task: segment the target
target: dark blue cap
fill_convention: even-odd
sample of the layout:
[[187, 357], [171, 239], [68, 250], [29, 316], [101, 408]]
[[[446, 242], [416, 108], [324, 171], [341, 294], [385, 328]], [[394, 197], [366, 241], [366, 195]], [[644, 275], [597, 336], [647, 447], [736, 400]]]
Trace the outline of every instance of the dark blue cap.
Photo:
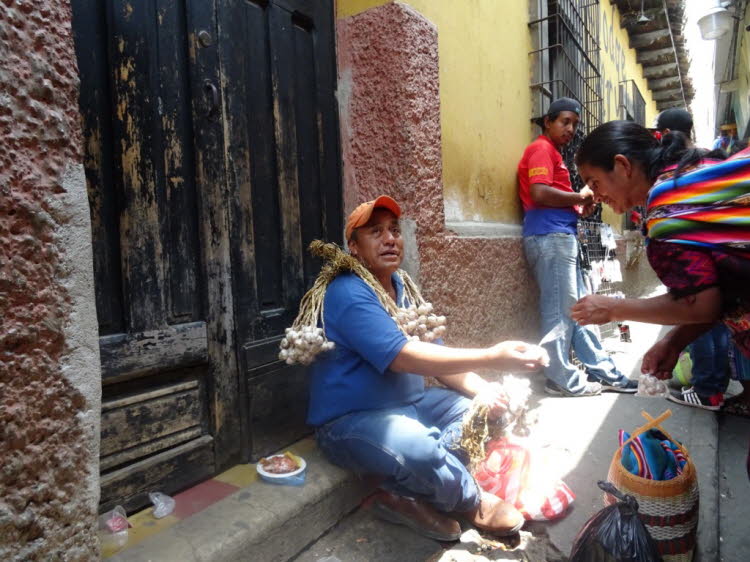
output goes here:
[[570, 111], [575, 113], [580, 116], [581, 110], [581, 106], [579, 102], [570, 98], [564, 97], [556, 100], [551, 103], [547, 112], [546, 115], [550, 115], [559, 113], [563, 111]]

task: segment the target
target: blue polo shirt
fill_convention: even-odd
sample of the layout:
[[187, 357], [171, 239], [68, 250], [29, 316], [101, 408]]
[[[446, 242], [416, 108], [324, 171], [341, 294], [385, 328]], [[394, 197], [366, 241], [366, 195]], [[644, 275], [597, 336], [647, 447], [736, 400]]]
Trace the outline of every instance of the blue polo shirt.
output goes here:
[[[351, 412], [392, 407], [413, 403], [424, 395], [424, 379], [420, 375], [394, 372], [387, 369], [408, 340], [382, 306], [372, 288], [356, 275], [345, 272], [329, 283], [324, 300], [324, 319], [327, 338], [335, 343], [335, 349], [320, 354], [310, 368], [310, 397], [308, 419], [309, 425], [318, 426]], [[403, 296], [403, 286], [395, 273], [392, 277], [397, 294], [397, 302], [401, 303]]]

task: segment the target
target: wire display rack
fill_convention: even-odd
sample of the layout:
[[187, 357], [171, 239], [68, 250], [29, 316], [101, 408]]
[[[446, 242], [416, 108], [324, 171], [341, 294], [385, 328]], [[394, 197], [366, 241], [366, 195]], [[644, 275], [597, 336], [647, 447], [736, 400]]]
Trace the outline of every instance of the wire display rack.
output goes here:
[[[592, 263], [616, 258], [611, 250], [603, 246], [601, 232], [602, 224], [601, 220], [580, 220], [578, 224], [578, 232], [581, 266], [586, 271], [590, 270]], [[617, 296], [620, 292], [622, 283], [609, 280], [602, 280], [595, 294], [610, 296]], [[598, 327], [602, 339], [615, 338], [619, 339], [620, 335], [618, 326], [616, 322], [609, 322]]]

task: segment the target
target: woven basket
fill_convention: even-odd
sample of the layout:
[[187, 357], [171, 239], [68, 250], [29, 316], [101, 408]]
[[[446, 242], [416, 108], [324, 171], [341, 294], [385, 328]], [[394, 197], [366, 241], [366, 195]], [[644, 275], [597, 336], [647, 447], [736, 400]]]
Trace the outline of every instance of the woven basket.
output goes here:
[[[649, 422], [634, 431], [630, 437], [615, 453], [611, 462], [607, 479], [624, 494], [632, 495], [639, 504], [639, 516], [647, 528], [665, 562], [688, 562], [692, 560], [695, 547], [699, 512], [699, 493], [697, 473], [693, 461], [684, 445], [679, 445], [687, 460], [682, 473], [672, 480], [658, 481], [641, 477], [628, 472], [621, 463], [622, 450], [633, 439], [652, 428], [657, 428], [673, 442], [679, 444], [659, 424], [672, 415], [670, 409], [654, 419], [645, 412], [641, 413]], [[604, 505], [610, 505], [618, 501], [609, 494], [604, 494]]]

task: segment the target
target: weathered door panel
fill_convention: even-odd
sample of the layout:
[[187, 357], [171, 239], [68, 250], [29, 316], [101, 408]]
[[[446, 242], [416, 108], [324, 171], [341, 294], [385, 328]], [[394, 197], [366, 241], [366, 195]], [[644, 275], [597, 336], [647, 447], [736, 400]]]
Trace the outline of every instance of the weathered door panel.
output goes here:
[[157, 488], [170, 493], [214, 473], [215, 466], [208, 401], [214, 384], [209, 376], [205, 282], [203, 275], [196, 167], [196, 152], [186, 3], [163, 0], [141, 2], [74, 0], [74, 27], [81, 79], [81, 107], [84, 119], [86, 168], [92, 212], [97, 307], [100, 323], [103, 395], [101, 464], [102, 478], [102, 509], [119, 503], [133, 510], [148, 501], [144, 493]]
[[118, 503], [132, 511], [145, 503], [147, 490], [176, 491], [237, 463], [281, 447], [303, 434], [307, 395], [305, 370], [277, 362], [278, 341], [319, 268], [305, 250], [312, 238], [340, 239], [341, 197], [336, 112], [332, 1], [168, 0], [73, 0], [74, 28], [81, 81], [80, 107], [84, 118], [85, 161], [92, 215], [95, 277], [103, 377], [102, 446], [102, 510]]
[[296, 439], [308, 431], [304, 424], [307, 401], [307, 383], [303, 368], [283, 366], [277, 359], [279, 339], [296, 314], [299, 301], [320, 267], [307, 253], [307, 245], [315, 238], [339, 239], [341, 207], [335, 93], [331, 2], [286, 3], [224, 0], [219, 2], [219, 53], [227, 118], [227, 171], [231, 204], [231, 234], [236, 327], [240, 347], [240, 382], [246, 404], [243, 427], [247, 437], [245, 453], [253, 460]]

